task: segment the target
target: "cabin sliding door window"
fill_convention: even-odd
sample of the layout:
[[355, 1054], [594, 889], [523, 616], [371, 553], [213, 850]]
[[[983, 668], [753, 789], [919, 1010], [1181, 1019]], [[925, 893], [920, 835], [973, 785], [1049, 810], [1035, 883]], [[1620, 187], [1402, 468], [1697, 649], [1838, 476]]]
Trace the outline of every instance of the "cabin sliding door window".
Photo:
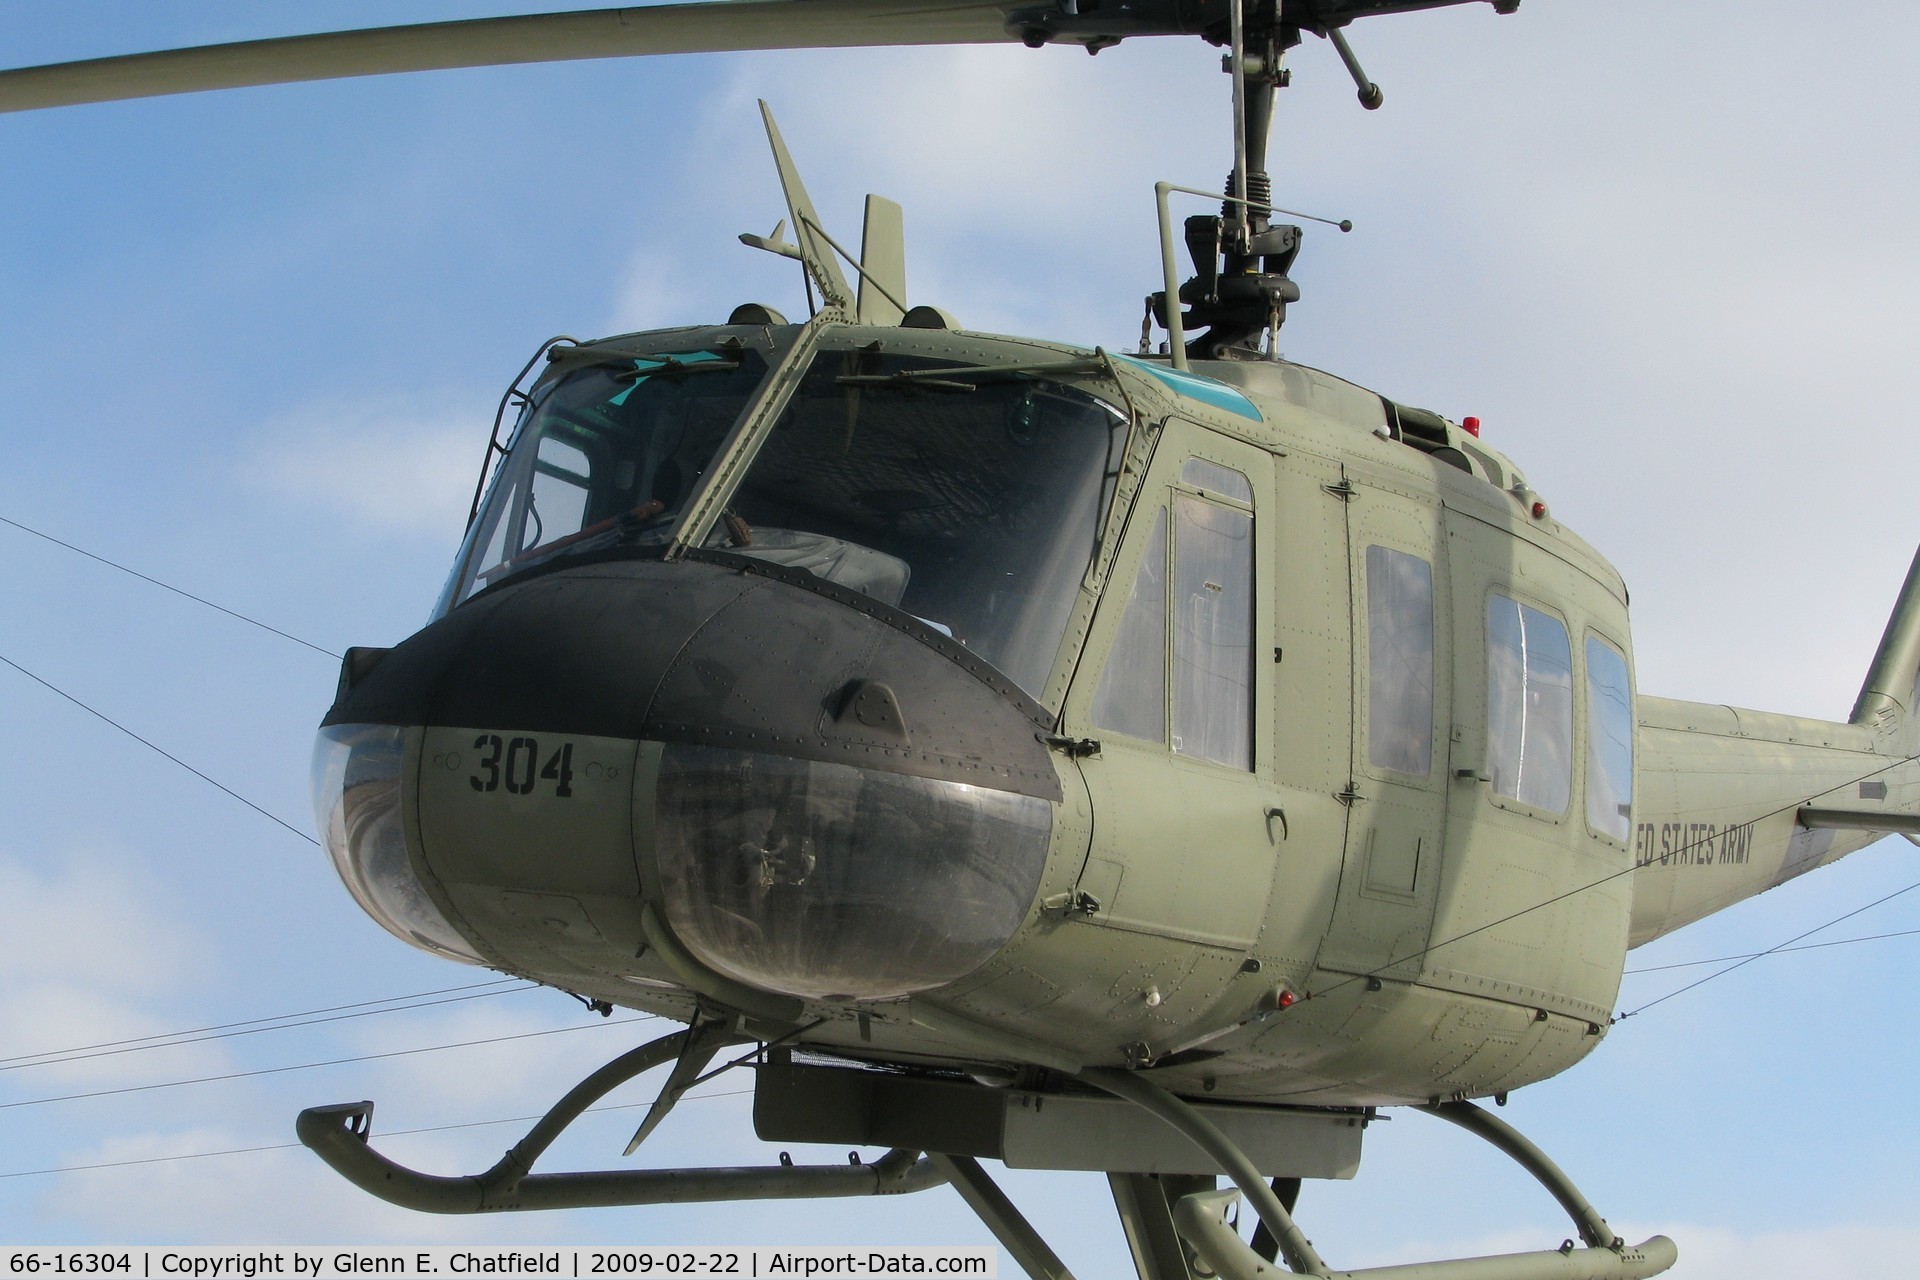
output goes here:
[[1244, 474], [1200, 459], [1190, 459], [1167, 508], [1158, 509], [1092, 709], [1092, 722], [1101, 729], [1169, 744], [1174, 752], [1241, 769], [1252, 768], [1253, 537], [1252, 490]]
[[1433, 579], [1431, 565], [1420, 557], [1376, 545], [1367, 546], [1365, 560], [1368, 633], [1367, 737], [1369, 762], [1373, 767], [1426, 777], [1431, 771], [1433, 750], [1434, 656]]
[[1631, 834], [1633, 714], [1629, 674], [1624, 656], [1609, 643], [1589, 634], [1585, 647], [1587, 683], [1587, 763], [1585, 784], [1588, 825], [1596, 831], [1625, 843]]
[[1570, 797], [1573, 744], [1573, 677], [1568, 629], [1559, 619], [1495, 592], [1489, 599], [1487, 614], [1488, 664], [1488, 728], [1487, 769], [1494, 794], [1554, 814], [1566, 813]]

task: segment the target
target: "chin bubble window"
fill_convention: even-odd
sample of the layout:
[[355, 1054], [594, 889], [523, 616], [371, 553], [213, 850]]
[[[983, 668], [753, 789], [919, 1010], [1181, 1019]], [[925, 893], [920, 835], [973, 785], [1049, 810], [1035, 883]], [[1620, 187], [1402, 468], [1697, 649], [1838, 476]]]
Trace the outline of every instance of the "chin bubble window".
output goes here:
[[847, 1000], [895, 998], [941, 985], [974, 970], [1001, 948], [1021, 925], [1037, 891], [1051, 836], [1051, 806], [1036, 798], [959, 783], [713, 747], [667, 746], [657, 782], [657, 854], [667, 919], [679, 939], [709, 968], [759, 988], [808, 999]]

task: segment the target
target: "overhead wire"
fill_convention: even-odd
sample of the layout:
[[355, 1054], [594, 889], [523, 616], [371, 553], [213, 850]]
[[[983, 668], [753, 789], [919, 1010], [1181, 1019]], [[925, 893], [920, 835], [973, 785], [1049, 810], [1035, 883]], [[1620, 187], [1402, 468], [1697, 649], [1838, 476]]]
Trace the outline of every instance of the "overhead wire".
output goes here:
[[[189, 1153], [0, 1173], [1, 1180], [121, 1168], [287, 1150], [301, 1149], [301, 1143], [279, 1143], [259, 1146]], [[426, 1126], [385, 1132], [380, 1135], [383, 1140], [403, 1137], [513, 1124], [531, 1123], [543, 1119], [542, 1115], [524, 1116]], [[754, 1090], [744, 1089], [682, 1096], [680, 1103], [750, 1095]], [[647, 1101], [590, 1107], [582, 1113], [587, 1115], [651, 1107], [654, 1103]]]
[[606, 1027], [627, 1025], [656, 1019], [658, 1015], [640, 1014], [632, 1017], [598, 1021], [586, 1024], [346, 1057], [322, 1061], [301, 1063], [178, 1080], [108, 1088], [46, 1097], [0, 1102], [0, 1110], [6, 1110], [235, 1080], [350, 1064], [391, 1059], [447, 1050], [512, 1042]]
[[421, 999], [491, 986], [517, 980], [503, 977], [485, 982], [437, 989], [398, 997], [361, 1001], [280, 1015], [242, 1020], [138, 1037], [132, 1037], [0, 1059], [1, 1064], [56, 1054], [79, 1053], [154, 1040], [161, 1040], [285, 1020], [403, 1001]]
[[1747, 957], [1623, 1013], [1616, 1015], [1615, 1022], [1634, 1016], [1688, 991], [1733, 971], [1826, 929], [1909, 892], [1920, 888], [1920, 881], [1916, 881], [1793, 937], [1774, 947]]
[[[1604, 885], [1639, 870], [1642, 865], [1636, 858], [1626, 867], [1532, 905], [1427, 946], [1404, 957], [1397, 957], [1361, 974], [1348, 976], [1320, 990], [1307, 993], [1307, 998], [1323, 997], [1354, 982], [1372, 979], [1395, 967], [1423, 957], [1435, 951]], [[7, 657], [0, 655], [0, 663], [10, 667], [213, 786], [258, 813], [312, 844], [319, 845], [318, 840], [191, 765]], [[1920, 760], [1920, 755], [1912, 755], [1889, 763], [1859, 776], [1825, 789], [1830, 791], [1864, 782], [1889, 771]], [[1800, 807], [1805, 802], [1798, 799], [1747, 820], [1739, 825], [1750, 826]], [[1708, 843], [1715, 837], [1708, 836], [1678, 847], [1663, 857], [1676, 856]], [[1772, 954], [1780, 948], [1772, 948], [1741, 961], [1735, 968], [1761, 956]], [[1680, 989], [1684, 991], [1712, 979], [1716, 974]], [[1633, 1011], [1640, 1012], [1650, 1004]]]
[[[300, 1027], [461, 1002], [536, 988], [538, 984], [502, 979], [381, 1000], [357, 1002], [273, 1017], [241, 1020], [189, 1030], [0, 1058], [0, 1071], [19, 1070]], [[648, 1020], [650, 1014], [619, 1020], [332, 1060], [43, 1098], [0, 1103], [0, 1109], [221, 1081], [482, 1045]], [[318, 840], [154, 742], [12, 659], [0, 654], [0, 662], [309, 843], [319, 845]], [[342, 655], [284, 630], [0, 514], [1, 523], [333, 659]]]
[[175, 594], [336, 660], [342, 659], [342, 655], [257, 619], [175, 586], [5, 516], [0, 516], [0, 524], [4, 524]]
[[311, 844], [318, 846], [319, 842], [314, 836], [300, 829], [127, 727], [7, 657], [0, 655], [0, 663], [11, 668], [211, 785], [266, 818]]
[[[174, 1035], [135, 1038], [155, 1043], [113, 1042], [97, 1046], [0, 1059], [0, 1071], [83, 1060], [94, 1057], [178, 1044], [186, 1044], [327, 1022], [473, 999], [482, 997], [470, 994], [416, 1004], [400, 1003], [415, 997], [401, 997], [388, 1001], [361, 1002], [365, 1004], [393, 1004], [395, 1008], [367, 1009], [361, 1012], [341, 1012], [358, 1006], [341, 1006], [271, 1019], [258, 1019], [216, 1026]], [[1726, 967], [1615, 1017], [1616, 1022], [1637, 1014], [1762, 958], [1788, 952], [1918, 934], [1920, 930], [1904, 931], [1866, 938], [1841, 940], [1804, 947], [1793, 945], [1812, 935], [1903, 894], [1920, 887], [1920, 881], [1903, 888], [1765, 950], [1738, 957], [1728, 957], [1626, 971], [1630, 973], [1644, 973], [1711, 963], [1733, 962]], [[269, 624], [63, 540], [0, 514], [0, 522], [23, 532], [180, 596], [328, 657], [338, 659], [341, 655]], [[117, 721], [13, 660], [0, 654], [0, 663], [11, 668], [187, 771], [280, 826], [312, 844], [319, 845], [318, 840]], [[1374, 978], [1397, 966], [1419, 959], [1438, 950], [1611, 882], [1640, 869], [1641, 865], [1636, 859], [1632, 865], [1507, 915], [1439, 941], [1406, 956], [1394, 958], [1360, 975], [1351, 975], [1319, 991], [1308, 993], [1309, 998], [1324, 996], [1356, 981]], [[140, 1091], [196, 1083], [205, 1083], [365, 1060], [497, 1042], [493, 1040], [482, 1040], [318, 1063], [304, 1064], [184, 1081], [169, 1082], [59, 1097], [0, 1104], [1, 1109], [106, 1095], [114, 1093]], [[1852, 782], [1863, 781], [1916, 760], [1919, 756], [1910, 756], [1864, 774]], [[1798, 807], [1802, 801], [1797, 801], [1757, 816], [1742, 824], [1748, 826]], [[1676, 848], [1674, 856], [1710, 842], [1713, 837], [1706, 837]], [[557, 1034], [557, 1030], [524, 1034], [535, 1035]], [[641, 1018], [620, 1019], [614, 1026]], [[489, 991], [484, 995], [503, 994], [507, 991]], [[530, 989], [533, 983], [512, 990]], [[558, 1031], [577, 1030], [585, 1028], [562, 1028]], [[277, 1023], [274, 1027], [255, 1024]], [[519, 1039], [524, 1035], [498, 1039]], [[439, 995], [448, 993], [435, 992], [424, 995]], [[451, 987], [448, 992], [463, 990]]]
[[1709, 958], [1628, 969], [1623, 971], [1624, 977], [1722, 963], [1735, 960], [1749, 960], [1784, 954], [1912, 936], [1920, 936], [1920, 929], [1911, 929], [1797, 946], [1781, 945], [1763, 952]]
[[[1319, 990], [1307, 992], [1306, 998], [1320, 998], [1358, 981], [1373, 979], [1393, 968], [1611, 882], [1639, 870], [1642, 865], [1636, 858], [1625, 868], [1427, 946], [1404, 957], [1396, 957], [1361, 974], [1347, 976]], [[319, 845], [319, 841], [176, 756], [2, 654], [1, 662], [215, 787], [232, 798], [312, 844]], [[1616, 1022], [1761, 957], [1775, 953], [1781, 948], [1771, 948], [1641, 1007], [1615, 1017]], [[1833, 790], [1863, 782], [1920, 759], [1920, 754], [1896, 760], [1827, 789]], [[1739, 824], [1749, 826], [1799, 807], [1804, 802], [1797, 799]], [[1711, 842], [1711, 835], [1677, 847], [1668, 856], [1677, 856]], [[1816, 929], [1782, 944], [1783, 948], [1820, 929]], [[1824, 928], [1850, 917], [1854, 912], [1819, 927]], [[0, 1108], [22, 1104], [0, 1104]], [[1919, 881], [1908, 889], [1920, 887]]]
[[[1372, 980], [1399, 966], [1424, 957], [1436, 951], [1635, 873], [1645, 865], [1635, 856], [1626, 867], [1526, 907], [1426, 946], [1405, 956], [1396, 957], [1362, 973], [1349, 975], [1319, 990], [1306, 992], [1302, 999], [1322, 998], [1353, 983]], [[1920, 761], [1920, 753], [1891, 761], [1873, 770], [1823, 789], [1822, 794], [1856, 785], [1898, 768]], [[1748, 819], [1737, 825], [1750, 827], [1768, 819], [1802, 807], [1807, 801], [1798, 799]], [[1660, 856], [1663, 861], [1708, 844], [1716, 837], [1706, 835]], [[1824, 928], [1887, 900], [1883, 898], [1818, 927]], [[1680, 989], [1688, 990], [1721, 975], [1717, 973]], [[1917, 883], [1888, 896], [1890, 898], [1920, 887]], [[1642, 1012], [1649, 1004], [1633, 1011]], [[1615, 1022], [1628, 1015], [1615, 1016]], [[1789, 944], [1800, 939], [1789, 939]]]
[[[119, 1042], [82, 1049], [48, 1051], [0, 1060], [0, 1073], [86, 1061], [157, 1049], [163, 1049], [400, 1012], [422, 1009], [539, 989], [539, 983], [520, 982], [512, 987], [481, 983], [494, 989], [447, 995], [434, 999], [401, 997], [394, 1001], [365, 1003], [388, 1005], [380, 1008], [341, 1006], [348, 1012], [322, 1011], [328, 1016], [288, 1015], [278, 1019], [256, 1019], [248, 1023], [226, 1024], [239, 1029], [209, 1029], [204, 1033], [190, 1032], [140, 1038], [148, 1043]], [[254, 1025], [250, 1023], [269, 1023], [273, 1025]]]

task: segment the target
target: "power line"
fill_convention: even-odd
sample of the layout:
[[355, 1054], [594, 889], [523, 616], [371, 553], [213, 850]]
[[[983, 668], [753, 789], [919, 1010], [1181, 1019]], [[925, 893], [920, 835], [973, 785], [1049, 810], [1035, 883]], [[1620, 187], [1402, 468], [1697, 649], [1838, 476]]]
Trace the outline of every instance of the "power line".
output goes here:
[[658, 1015], [639, 1015], [632, 1017], [566, 1027], [335, 1059], [170, 1081], [120, 1087], [0, 1103], [0, 1111], [48, 1104], [151, 1091], [205, 1083], [213, 1083], [341, 1065], [389, 1059], [454, 1049], [509, 1042], [653, 1020]]
[[[1397, 966], [1419, 959], [1446, 946], [1456, 943], [1604, 885], [1642, 869], [1643, 864], [1636, 858], [1631, 858], [1628, 866], [1496, 919], [1431, 944], [1406, 956], [1396, 957], [1363, 973], [1347, 976], [1318, 991], [1309, 991], [1304, 998], [1310, 999], [1323, 997], [1353, 983], [1371, 980]], [[1836, 784], [1817, 794], [1825, 794], [1855, 785], [1920, 760], [1920, 753], [1896, 760], [1847, 781]], [[1768, 819], [1799, 808], [1806, 802], [1802, 800], [1795, 800], [1742, 822], [1738, 826], [1753, 826]], [[1708, 836], [1680, 846], [1660, 857], [1662, 861], [1710, 843], [1716, 837]], [[1849, 917], [1843, 916], [1820, 927], [1824, 928]], [[1717, 973], [1699, 981], [1704, 982], [1721, 975]], [[1684, 991], [1701, 983], [1697, 982], [1680, 989]], [[1920, 882], [1908, 888], [1920, 887]], [[1873, 907], [1879, 902], [1866, 904]], [[1793, 942], [1800, 940], [1796, 938], [1787, 940]]]
[[519, 980], [512, 978], [499, 978], [482, 983], [468, 984], [397, 997], [354, 1002], [312, 1010], [224, 1023], [178, 1031], [97, 1043], [0, 1059], [0, 1065], [59, 1054], [76, 1054], [157, 1040], [166, 1040], [270, 1022], [276, 1022], [385, 1004], [391, 1004], [489, 987]]
[[293, 642], [328, 657], [339, 660], [342, 655], [251, 617], [184, 590], [4, 516], [0, 516], [0, 522], [185, 598]]
[[525, 983], [520, 986], [392, 1004], [388, 1007], [336, 1013], [326, 1016], [294, 1017], [300, 1020], [258, 1020], [276, 1024], [200, 1034], [181, 1033], [172, 1038], [147, 1037], [158, 1042], [100, 1047], [90, 1051], [52, 1051], [46, 1054], [24, 1055], [33, 1061], [9, 1060], [0, 1064], [0, 1072], [12, 1071], [91, 1060], [103, 1057], [195, 1044], [268, 1032], [279, 1031], [469, 1001], [536, 989], [539, 984]]
[[1739, 960], [1746, 961], [1773, 955], [1827, 948], [1888, 939], [1920, 935], [1920, 928], [1796, 946], [1783, 945], [1762, 952], [1704, 959], [1624, 970], [1624, 975], [1637, 975]]
[[[0, 1173], [0, 1180], [120, 1168], [286, 1150], [300, 1149], [301, 1143], [278, 1143], [258, 1146], [49, 1168]], [[420, 1127], [381, 1133], [382, 1139], [446, 1132], [473, 1128], [530, 1123], [540, 1120], [543, 1116], [525, 1116]], [[612, 1104], [588, 1108], [583, 1114], [623, 1111], [653, 1106], [652, 1101], [621, 1104]], [[680, 1102], [711, 1100], [752, 1094], [753, 1090], [747, 1089], [685, 1096]]]
[[303, 831], [128, 728], [12, 660], [0, 654], [0, 663], [11, 668], [189, 772], [251, 809], [311, 844], [318, 846], [319, 842], [315, 837]]
[[1814, 934], [1902, 895], [1920, 888], [1920, 880], [1915, 882], [1815, 927], [1762, 952], [1749, 956], [1624, 1013], [1617, 1015], [1616, 1022], [1635, 1015], [1744, 966], [1755, 960], [1775, 953], [1788, 946]]

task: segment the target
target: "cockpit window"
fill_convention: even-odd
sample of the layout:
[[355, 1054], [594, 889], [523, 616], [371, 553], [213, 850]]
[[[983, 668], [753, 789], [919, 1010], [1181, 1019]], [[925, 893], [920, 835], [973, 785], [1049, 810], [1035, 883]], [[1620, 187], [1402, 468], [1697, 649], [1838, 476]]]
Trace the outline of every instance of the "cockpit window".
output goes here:
[[457, 570], [435, 616], [484, 588], [564, 552], [664, 543], [694, 488], [767, 371], [765, 360], [755, 349], [724, 349], [617, 357], [576, 370], [536, 390], [471, 530]]
[[1044, 690], [1095, 544], [1127, 434], [1125, 415], [1082, 390], [1030, 375], [968, 372], [968, 367], [865, 351], [823, 353], [814, 360], [705, 544], [801, 569], [904, 610], [965, 645], [1036, 697]]

